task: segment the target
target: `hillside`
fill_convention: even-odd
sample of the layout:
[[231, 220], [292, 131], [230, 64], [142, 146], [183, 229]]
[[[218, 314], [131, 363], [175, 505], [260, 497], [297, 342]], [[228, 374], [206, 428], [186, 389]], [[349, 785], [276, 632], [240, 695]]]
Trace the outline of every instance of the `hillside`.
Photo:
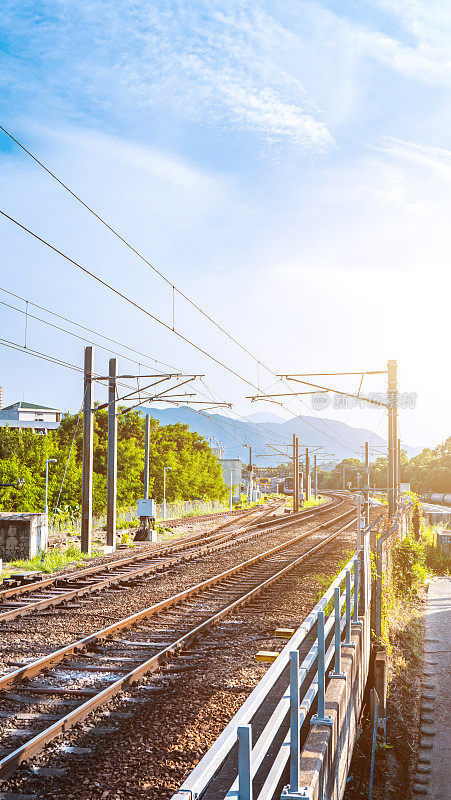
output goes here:
[[[221, 414], [202, 414], [194, 411], [187, 407], [174, 407], [163, 409], [140, 407], [140, 412], [144, 414], [148, 413], [163, 425], [178, 423], [187, 424], [191, 430], [197, 432], [206, 438], [213, 437], [224, 445], [226, 458], [240, 458], [244, 461], [248, 460], [248, 448], [242, 445], [251, 445], [253, 462], [261, 466], [272, 466], [286, 460], [287, 444], [291, 443], [293, 433], [296, 433], [302, 446], [311, 447], [322, 444], [324, 453], [333, 454], [328, 460], [338, 462], [345, 458], [362, 456], [362, 449], [365, 442], [371, 439], [373, 445], [386, 445], [386, 441], [365, 428], [355, 428], [340, 421], [315, 417], [292, 418], [286, 421], [274, 414], [258, 416], [256, 422], [254, 415], [240, 420], [232, 420]], [[417, 455], [418, 449], [403, 445], [409, 458]]]

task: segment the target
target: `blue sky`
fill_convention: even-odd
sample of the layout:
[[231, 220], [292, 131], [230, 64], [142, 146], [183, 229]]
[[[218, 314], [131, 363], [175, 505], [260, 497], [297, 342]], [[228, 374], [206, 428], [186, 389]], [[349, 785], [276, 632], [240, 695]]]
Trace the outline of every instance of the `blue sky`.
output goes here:
[[[277, 372], [380, 369], [390, 357], [399, 360], [401, 389], [418, 393], [417, 409], [401, 414], [401, 434], [409, 444], [435, 444], [449, 434], [449, 296], [451, 143], [450, 139], [451, 5], [443, 0], [374, 0], [370, 2], [195, 2], [81, 2], [1, 3], [1, 122], [186, 292]], [[205, 372], [209, 386], [243, 413], [267, 408], [246, 403], [249, 388], [114, 297], [2, 219], [1, 286], [99, 330], [185, 371]], [[166, 320], [171, 321], [171, 294], [166, 285], [131, 254], [2, 135], [0, 139], [1, 208]], [[1, 380], [8, 403], [22, 397], [75, 410], [82, 400], [79, 376], [1, 347]], [[275, 381], [183, 303], [176, 301], [176, 327], [265, 389]], [[81, 364], [81, 343], [29, 319], [28, 345]], [[0, 337], [23, 343], [24, 320], [22, 315], [0, 305]], [[375, 430], [379, 420], [378, 411], [330, 411], [328, 415]], [[292, 401], [291, 413], [310, 409]], [[367, 390], [384, 388], [376, 377]], [[108, 356], [98, 352], [99, 367]]]

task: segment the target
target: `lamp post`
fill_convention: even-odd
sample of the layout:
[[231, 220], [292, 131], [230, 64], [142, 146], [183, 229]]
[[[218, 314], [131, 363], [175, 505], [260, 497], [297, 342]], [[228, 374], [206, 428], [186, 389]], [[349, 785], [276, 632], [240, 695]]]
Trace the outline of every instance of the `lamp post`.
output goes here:
[[7, 487], [22, 488], [24, 484], [24, 479], [21, 478], [11, 483], [0, 483], [0, 487]]
[[238, 471], [237, 469], [231, 469], [230, 474], [230, 498], [229, 505], [230, 511], [232, 510], [233, 506], [233, 482], [232, 475]]
[[163, 484], [163, 521], [165, 521], [166, 517], [166, 471], [173, 469], [170, 467], [164, 467]]
[[45, 512], [47, 515], [48, 511], [48, 464], [51, 462], [55, 462], [58, 460], [56, 459], [52, 458], [50, 459], [46, 459], [46, 468], [45, 489]]

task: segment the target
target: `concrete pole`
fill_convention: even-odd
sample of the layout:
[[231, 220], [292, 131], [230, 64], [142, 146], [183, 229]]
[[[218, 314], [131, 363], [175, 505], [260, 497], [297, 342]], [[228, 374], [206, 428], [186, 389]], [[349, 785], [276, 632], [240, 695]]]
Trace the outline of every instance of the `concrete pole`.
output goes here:
[[357, 551], [359, 551], [362, 545], [361, 519], [361, 496], [359, 492], [356, 499], [357, 519]]
[[396, 512], [397, 502], [397, 493], [396, 489], [397, 479], [397, 469], [396, 465], [397, 457], [397, 442], [398, 438], [397, 431], [397, 362], [394, 360], [388, 360], [388, 402], [389, 406], [388, 417], [388, 484], [389, 516], [393, 517]]
[[91, 555], [92, 533], [92, 484], [93, 462], [93, 385], [94, 349], [91, 345], [85, 348], [84, 367], [84, 393], [83, 416], [83, 454], [82, 477], [82, 508], [81, 531], [81, 551], [86, 554]]
[[145, 417], [145, 450], [144, 473], [144, 499], [149, 499], [149, 469], [150, 447], [150, 415], [147, 414]]
[[347, 489], [346, 488], [346, 468], [344, 464], [342, 468], [343, 484], [343, 490]]
[[117, 388], [116, 388], [118, 369], [117, 359], [113, 358], [109, 360], [108, 404], [108, 448], [107, 471], [107, 537], [106, 535], [107, 546], [116, 549], [116, 516], [117, 494]]
[[310, 500], [311, 479], [310, 474], [310, 460], [308, 448], [306, 448], [305, 451], [305, 497], [306, 501]]
[[397, 489], [398, 499], [400, 499], [401, 491], [400, 493], [401, 473], [401, 441], [398, 437], [397, 444]]
[[370, 507], [369, 501], [370, 487], [370, 483], [369, 460], [369, 443], [365, 441], [365, 478], [366, 476], [365, 485], [366, 504], [365, 507], [365, 527], [368, 527], [370, 518], [370, 513], [369, 515]]
[[300, 497], [302, 490], [300, 482], [301, 478], [299, 464], [299, 441], [297, 436], [296, 438], [296, 500], [297, 508], [298, 512], [300, 508]]
[[317, 456], [315, 453], [314, 458], [314, 496], [317, 500], [318, 492], [317, 469]]
[[293, 488], [293, 512], [297, 512], [298, 510], [297, 477], [297, 439], [295, 434], [293, 434]]

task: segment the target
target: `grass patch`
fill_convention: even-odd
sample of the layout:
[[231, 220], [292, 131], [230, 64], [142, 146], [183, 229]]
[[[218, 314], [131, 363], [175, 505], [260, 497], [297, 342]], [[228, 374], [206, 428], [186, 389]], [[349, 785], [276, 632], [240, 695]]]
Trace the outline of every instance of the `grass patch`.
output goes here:
[[70, 564], [79, 563], [102, 554], [100, 552], [94, 551], [90, 557], [81, 553], [80, 549], [71, 543], [66, 549], [53, 548], [44, 553], [37, 555], [31, 559], [23, 560], [19, 559], [8, 564], [8, 571], [14, 570], [33, 571], [40, 571], [46, 573], [50, 573], [61, 570]]
[[[317, 498], [311, 497], [308, 501], [304, 501], [303, 505], [300, 504], [300, 510], [309, 508], [317, 506], [322, 504], [325, 502], [323, 497], [319, 494]], [[293, 498], [291, 497], [286, 504], [286, 508], [293, 510]]]

